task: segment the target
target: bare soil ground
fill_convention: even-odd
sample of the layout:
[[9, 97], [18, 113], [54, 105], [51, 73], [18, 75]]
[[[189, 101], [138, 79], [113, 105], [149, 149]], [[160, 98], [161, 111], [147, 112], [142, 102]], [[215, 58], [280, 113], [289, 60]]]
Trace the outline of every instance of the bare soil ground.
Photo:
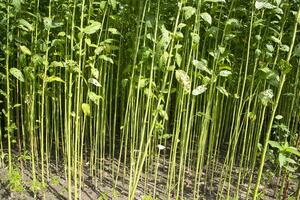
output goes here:
[[[80, 192], [83, 200], [95, 200], [99, 199], [103, 200], [110, 199], [122, 200], [127, 199], [129, 179], [129, 174], [125, 175], [125, 177], [119, 177], [114, 191], [115, 178], [112, 177], [112, 170], [109, 166], [114, 166], [116, 171], [117, 166], [117, 162], [115, 159], [113, 164], [107, 159], [102, 172], [97, 179], [93, 178], [88, 175], [88, 167], [86, 166], [84, 173], [82, 190]], [[20, 173], [22, 177], [21, 180], [22, 188], [18, 192], [10, 190], [9, 184], [7, 167], [0, 165], [0, 199], [25, 200], [34, 199], [34, 195], [31, 189], [32, 178], [31, 173], [31, 169], [29, 164], [24, 163], [23, 171]], [[63, 168], [58, 169], [51, 165], [51, 173], [47, 182], [47, 188], [45, 192], [47, 200], [66, 200], [68, 195], [67, 187], [67, 183]], [[217, 163], [217, 167], [215, 169], [215, 175], [210, 184], [210, 188], [204, 184], [205, 168], [203, 174], [203, 180], [200, 181], [201, 194], [204, 194], [199, 198], [210, 200], [216, 199], [216, 195], [218, 191], [218, 185], [224, 181], [220, 181], [221, 163]], [[143, 174], [139, 183], [136, 194], [136, 200], [143, 199], [148, 195], [152, 197], [154, 186], [154, 180], [153, 173], [149, 173], [147, 177]], [[166, 192], [168, 165], [160, 164], [158, 172], [158, 178], [156, 184], [156, 199], [163, 200], [167, 199], [167, 195]], [[277, 178], [274, 177], [259, 188], [265, 195], [260, 198], [266, 200], [271, 199], [275, 199], [275, 191], [274, 191]], [[193, 199], [193, 186], [194, 174], [189, 170], [187, 170], [185, 176], [184, 199]], [[245, 183], [240, 185], [239, 199], [245, 199], [248, 186], [246, 180]], [[238, 174], [238, 170], [235, 168], [232, 172], [232, 184], [236, 181]], [[296, 191], [296, 184], [292, 182], [289, 187], [289, 193], [291, 194]], [[235, 188], [234, 184], [230, 186], [230, 192], [231, 196], [234, 196]], [[36, 199], [42, 199], [42, 193], [40, 192], [36, 195]], [[227, 183], [224, 192], [227, 193]], [[125, 167], [121, 166], [121, 172]], [[42, 179], [38, 176], [39, 181]], [[254, 187], [254, 182], [251, 186]]]

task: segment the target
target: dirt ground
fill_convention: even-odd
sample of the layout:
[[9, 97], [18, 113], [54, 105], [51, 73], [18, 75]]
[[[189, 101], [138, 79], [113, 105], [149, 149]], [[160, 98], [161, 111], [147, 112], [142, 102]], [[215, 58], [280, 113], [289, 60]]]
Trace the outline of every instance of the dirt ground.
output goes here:
[[[116, 189], [113, 191], [115, 179], [112, 176], [112, 169], [108, 166], [112, 166], [112, 163], [106, 159], [103, 171], [97, 179], [91, 178], [88, 174], [88, 167], [84, 170], [83, 185], [82, 190], [80, 192], [83, 200], [102, 200], [111, 199], [122, 200], [127, 199], [128, 192], [129, 176], [120, 177], [116, 184]], [[0, 166], [0, 199], [6, 199], [27, 200], [34, 199], [34, 195], [30, 188], [32, 182], [31, 169], [29, 164], [24, 163], [21, 181], [23, 187], [17, 192], [10, 191], [8, 183], [8, 172], [6, 166]], [[63, 168], [58, 169], [51, 165], [51, 172], [52, 172], [47, 181], [47, 188], [45, 192], [47, 200], [62, 200], [67, 199], [68, 194], [67, 187], [67, 183]], [[136, 193], [136, 200], [145, 199], [147, 195], [151, 196], [154, 188], [154, 177], [149, 176], [145, 177], [145, 174], [142, 174]], [[158, 176], [156, 190], [157, 194], [155, 199], [162, 200], [167, 199], [166, 189], [168, 166], [160, 164], [158, 172]], [[211, 184], [212, 188], [209, 192], [204, 184], [204, 180], [200, 181], [201, 194], [205, 194], [200, 198], [210, 200], [216, 199], [216, 196], [220, 182], [220, 177], [221, 165], [219, 162], [220, 167], [216, 167], [216, 172]], [[193, 199], [193, 187], [192, 180], [194, 180], [194, 175], [188, 170], [185, 175], [184, 199]], [[275, 199], [274, 185], [277, 181], [275, 176], [272, 181], [264, 186], [260, 186], [260, 190], [265, 192], [262, 199], [266, 200], [271, 199]], [[248, 186], [247, 184], [241, 184], [240, 188], [239, 199], [245, 199]], [[232, 173], [232, 183], [234, 183], [237, 178], [238, 170], [234, 169]], [[289, 193], [292, 193], [296, 191], [296, 183], [291, 183], [289, 189]], [[231, 185], [230, 193], [233, 197], [235, 189], [235, 186]], [[42, 199], [41, 192], [37, 194], [36, 199]], [[117, 167], [117, 162], [115, 159], [113, 166]], [[206, 170], [204, 168], [203, 179], [204, 179]], [[228, 192], [227, 191], [226, 185], [224, 192]], [[42, 179], [38, 176], [39, 181]], [[153, 175], [155, 173], [148, 173]]]

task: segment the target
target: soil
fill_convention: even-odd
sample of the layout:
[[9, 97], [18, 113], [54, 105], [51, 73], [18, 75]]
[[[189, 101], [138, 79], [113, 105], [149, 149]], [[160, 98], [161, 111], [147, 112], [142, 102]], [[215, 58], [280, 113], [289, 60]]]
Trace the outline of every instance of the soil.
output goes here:
[[[118, 161], [114, 160], [114, 164], [109, 160], [104, 161], [105, 166], [103, 170], [100, 174], [97, 179], [93, 178], [88, 175], [88, 165], [85, 166], [83, 181], [83, 186], [81, 191], [81, 199], [86, 200], [90, 199], [94, 200], [99, 199], [103, 200], [110, 199], [123, 200], [128, 198], [129, 174], [119, 178], [117, 182], [115, 191], [113, 191], [115, 178], [112, 177], [112, 170], [109, 166], [114, 166], [116, 171]], [[34, 199], [34, 195], [30, 188], [32, 181], [31, 170], [29, 162], [27, 163], [23, 163], [23, 169], [21, 173], [22, 177], [22, 187], [19, 192], [9, 190], [8, 179], [8, 171], [6, 166], [0, 164], [0, 199], [25, 200]], [[47, 180], [47, 188], [45, 191], [46, 200], [62, 200], [67, 199], [68, 195], [67, 187], [67, 183], [63, 168], [58, 169], [57, 167], [51, 165], [50, 168], [51, 174]], [[199, 198], [210, 200], [216, 199], [216, 195], [218, 190], [218, 185], [224, 181], [220, 181], [221, 163], [216, 164], [214, 179], [207, 185], [212, 185], [211, 190], [204, 185], [204, 180], [206, 169], [204, 169], [203, 178], [200, 183], [201, 194], [206, 194]], [[147, 195], [151, 196], [154, 188], [154, 179], [152, 171], [149, 176], [145, 178], [145, 174], [142, 174], [136, 193], [136, 199], [145, 199]], [[167, 199], [166, 188], [166, 182], [168, 169], [168, 165], [160, 164], [158, 172], [158, 177], [156, 185], [156, 199], [163, 200]], [[275, 186], [278, 178], [274, 177], [259, 188], [264, 192], [263, 200], [275, 199]], [[193, 199], [193, 184], [194, 176], [191, 170], [187, 170], [185, 176], [184, 199]], [[247, 184], [241, 184], [240, 186], [239, 199], [245, 199], [248, 186]], [[295, 182], [291, 182], [289, 186], [289, 195], [296, 191], [297, 186]], [[234, 168], [232, 172], [232, 183], [234, 183], [238, 176], [238, 169]], [[231, 184], [230, 189], [231, 196], [234, 196], [235, 186]], [[36, 195], [36, 199], [42, 199], [42, 192], [40, 192]], [[227, 183], [224, 192], [227, 193]], [[121, 170], [122, 172], [125, 166], [121, 166]], [[38, 176], [39, 182], [42, 177]], [[253, 180], [252, 189], [255, 182]], [[246, 183], [249, 181], [243, 181]]]

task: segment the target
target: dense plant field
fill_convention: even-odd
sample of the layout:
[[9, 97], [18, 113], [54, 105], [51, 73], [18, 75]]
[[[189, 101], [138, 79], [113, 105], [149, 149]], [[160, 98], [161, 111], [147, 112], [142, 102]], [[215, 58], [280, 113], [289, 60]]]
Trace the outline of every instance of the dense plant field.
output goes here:
[[1, 198], [21, 198], [18, 194], [28, 191], [29, 197], [48, 199], [54, 186], [61, 199], [89, 199], [84, 191], [89, 181], [95, 195], [91, 199], [295, 199], [300, 200], [300, 39], [299, 35], [300, 4], [297, 0], [97, 0], [1, 0], [0, 5], [0, 167], [0, 187], [8, 189], [0, 193]]

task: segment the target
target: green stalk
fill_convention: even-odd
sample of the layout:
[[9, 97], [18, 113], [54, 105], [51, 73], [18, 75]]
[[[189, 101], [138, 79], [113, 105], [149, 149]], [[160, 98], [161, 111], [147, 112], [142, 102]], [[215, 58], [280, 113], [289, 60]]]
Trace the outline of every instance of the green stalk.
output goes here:
[[9, 71], [9, 63], [10, 55], [9, 36], [10, 30], [9, 32], [10, 26], [10, 6], [8, 2], [6, 6], [7, 10], [7, 14], [6, 29], [6, 59], [5, 57], [6, 65], [5, 63], [6, 69], [6, 112], [7, 124], [6, 122], [7, 127], [7, 131], [8, 149], [8, 163], [9, 175], [13, 174], [12, 173], [12, 162], [11, 143], [11, 127], [10, 120], [11, 122], [10, 103], [10, 90]]
[[[71, 142], [71, 135], [72, 131], [71, 127], [72, 117], [72, 90], [73, 74], [72, 70], [74, 63], [69, 63], [70, 74], [69, 75], [68, 96], [67, 94], [68, 99], [67, 106], [68, 106], [67, 113], [67, 135], [66, 133], [67, 139], [66, 143], [67, 147], [67, 171], [68, 177], [67, 175], [68, 181], [68, 199], [71, 200], [72, 198], [72, 170], [71, 172], [72, 164], [71, 159], [72, 155]], [[71, 49], [70, 58], [72, 62], [73, 60], [74, 49], [75, 21], [75, 17], [77, 1], [75, 0], [73, 6], [72, 20], [71, 31], [71, 42], [70, 40]]]
[[[275, 116], [282, 91], [286, 78], [286, 73], [282, 72], [281, 76], [280, 77], [280, 81], [275, 101], [273, 105], [269, 122], [267, 127], [264, 145], [263, 148], [262, 155], [258, 172], [257, 179], [255, 187], [253, 194], [253, 199], [255, 200], [257, 199], [258, 191], [263, 170], [266, 154], [268, 147], [269, 140]], [[286, 60], [288, 64], [289, 63], [293, 50], [297, 32], [298, 23], [297, 21], [300, 17], [300, 7], [299, 9], [296, 16], [296, 21], [295, 19], [293, 34], [290, 46], [290, 49]]]

